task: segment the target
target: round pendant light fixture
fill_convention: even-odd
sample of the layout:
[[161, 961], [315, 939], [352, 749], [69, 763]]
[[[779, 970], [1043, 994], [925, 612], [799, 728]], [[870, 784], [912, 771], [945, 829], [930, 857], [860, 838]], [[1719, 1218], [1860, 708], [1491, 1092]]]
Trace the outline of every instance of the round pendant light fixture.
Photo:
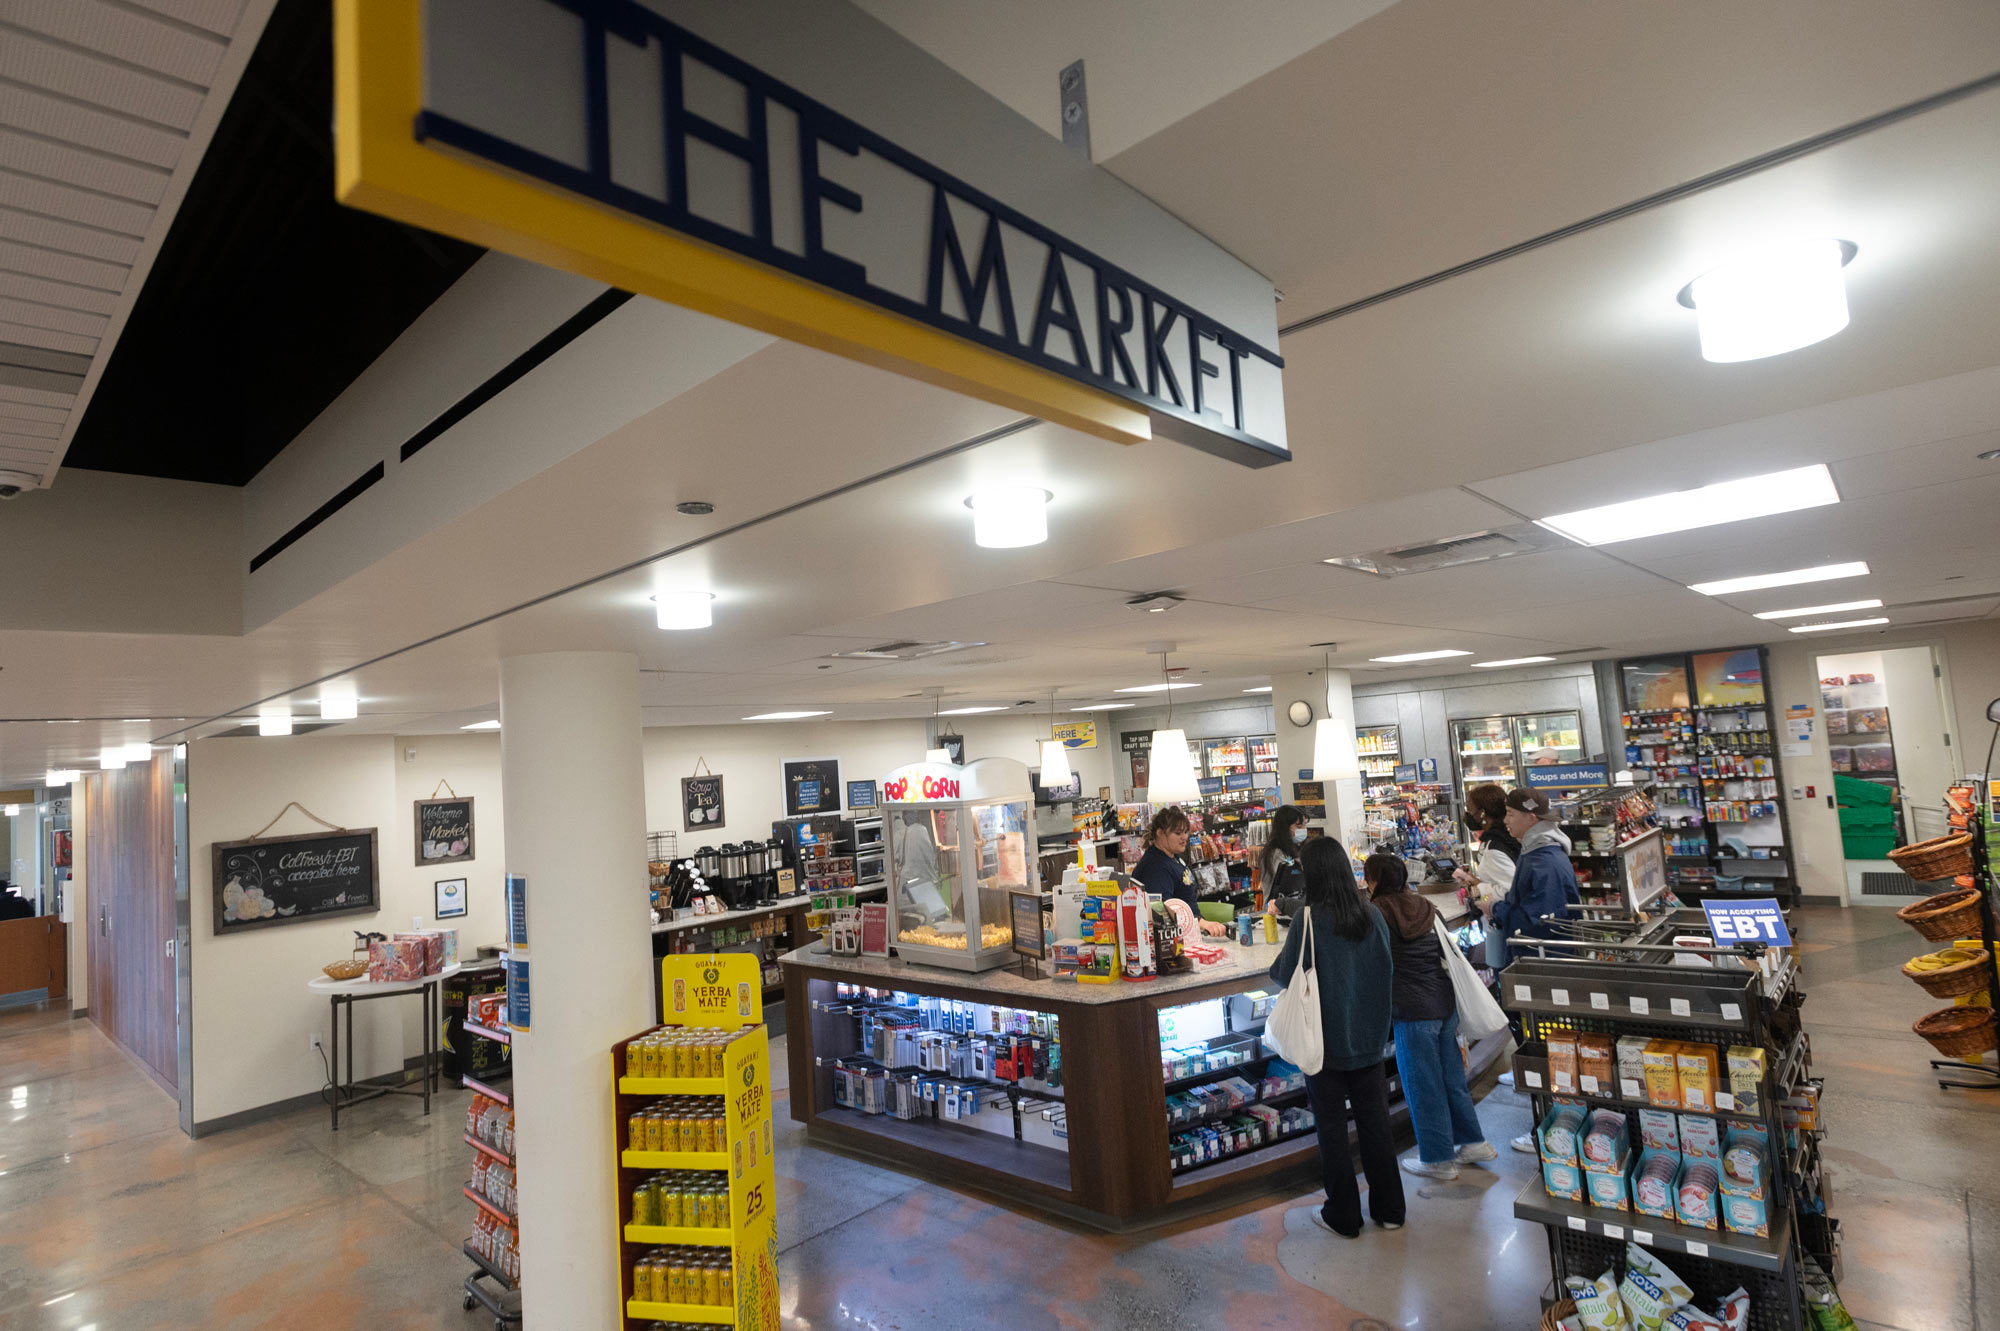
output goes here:
[[976, 544], [985, 548], [1017, 548], [1043, 543], [1048, 538], [1047, 509], [1053, 494], [1044, 488], [1025, 486], [995, 486], [976, 492], [964, 501], [974, 515], [974, 535]]
[[1702, 358], [1713, 363], [1735, 363], [1777, 355], [1817, 343], [1841, 331], [1850, 322], [1843, 270], [1859, 251], [1855, 243], [1826, 236], [1762, 244], [1695, 278], [1677, 295], [1680, 303], [1696, 311]]

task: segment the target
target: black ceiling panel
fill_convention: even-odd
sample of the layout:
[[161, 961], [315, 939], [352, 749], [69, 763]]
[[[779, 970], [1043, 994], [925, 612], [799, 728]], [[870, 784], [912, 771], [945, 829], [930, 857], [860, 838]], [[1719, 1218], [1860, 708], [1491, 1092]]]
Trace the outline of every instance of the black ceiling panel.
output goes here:
[[206, 153], [62, 465], [243, 486], [325, 408], [484, 252], [480, 248], [338, 205], [333, 196], [331, 9], [329, 0], [281, 0]]

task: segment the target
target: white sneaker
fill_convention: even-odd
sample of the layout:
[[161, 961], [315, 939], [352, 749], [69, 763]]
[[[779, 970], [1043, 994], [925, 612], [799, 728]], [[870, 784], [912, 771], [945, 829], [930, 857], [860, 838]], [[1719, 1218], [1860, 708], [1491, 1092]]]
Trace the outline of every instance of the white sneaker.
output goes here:
[[1500, 1085], [1511, 1088], [1515, 1085], [1515, 1074], [1510, 1070], [1498, 1074], [1497, 1080]]
[[1497, 1151], [1489, 1142], [1483, 1142], [1462, 1146], [1457, 1149], [1456, 1158], [1459, 1163], [1475, 1163], [1497, 1160]]
[[1401, 1166], [1406, 1172], [1423, 1177], [1442, 1180], [1451, 1180], [1459, 1177], [1459, 1171], [1455, 1163], [1447, 1162], [1428, 1163], [1416, 1158], [1406, 1158], [1401, 1161]]
[[1510, 1144], [1514, 1150], [1525, 1154], [1534, 1155], [1538, 1154], [1536, 1141], [1532, 1134], [1523, 1134], [1512, 1139]]
[[1381, 1228], [1387, 1231], [1392, 1231], [1399, 1230], [1404, 1227], [1402, 1222], [1378, 1222]]

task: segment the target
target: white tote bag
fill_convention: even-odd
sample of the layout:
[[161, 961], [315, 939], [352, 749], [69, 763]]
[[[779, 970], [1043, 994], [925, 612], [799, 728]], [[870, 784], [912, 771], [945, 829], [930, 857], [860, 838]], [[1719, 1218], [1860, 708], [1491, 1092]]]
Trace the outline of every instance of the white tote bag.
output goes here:
[[1293, 976], [1272, 1007], [1265, 1027], [1264, 1042], [1267, 1048], [1309, 1074], [1319, 1073], [1324, 1065], [1325, 1051], [1310, 909], [1301, 907], [1294, 927], [1303, 929], [1298, 964]]
[[1441, 918], [1434, 916], [1433, 925], [1444, 955], [1444, 965], [1451, 978], [1463, 1035], [1469, 1041], [1475, 1042], [1506, 1028], [1508, 1024], [1506, 1016], [1446, 928]]

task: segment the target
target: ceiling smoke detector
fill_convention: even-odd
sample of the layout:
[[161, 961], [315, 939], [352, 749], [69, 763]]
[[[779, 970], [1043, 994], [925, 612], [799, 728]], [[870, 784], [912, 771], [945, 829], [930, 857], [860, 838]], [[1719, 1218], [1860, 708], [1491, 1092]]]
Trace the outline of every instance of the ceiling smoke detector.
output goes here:
[[1125, 601], [1126, 607], [1141, 612], [1156, 613], [1164, 613], [1183, 605], [1186, 598], [1176, 593], [1162, 591], [1141, 594]]

